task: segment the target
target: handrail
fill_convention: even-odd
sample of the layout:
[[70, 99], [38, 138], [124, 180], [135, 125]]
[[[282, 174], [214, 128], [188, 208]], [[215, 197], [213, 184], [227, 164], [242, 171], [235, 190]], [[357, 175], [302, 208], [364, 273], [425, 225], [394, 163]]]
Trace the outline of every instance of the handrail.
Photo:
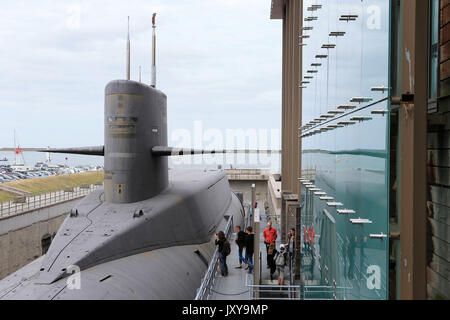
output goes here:
[[[197, 293], [195, 299], [196, 300], [207, 300], [210, 294], [210, 289], [215, 279], [215, 275], [217, 270], [217, 262], [219, 254], [217, 246], [210, 262], [206, 273], [202, 280], [201, 286], [197, 289]], [[232, 230], [233, 222], [233, 216], [231, 215], [228, 221], [224, 232], [227, 239], [228, 239]]]
[[[255, 300], [254, 292], [265, 293], [277, 293], [284, 296], [284, 295], [288, 296], [286, 298], [282, 297], [272, 298], [263, 297], [259, 297], [259, 300], [301, 300], [301, 289], [302, 289], [300, 285], [281, 285], [276, 284], [272, 285], [257, 285], [248, 283], [248, 278], [246, 278], [246, 282], [245, 286], [250, 288], [249, 294], [250, 300]], [[273, 290], [274, 287], [280, 288], [283, 290]]]
[[93, 184], [86, 189], [79, 187], [73, 188], [73, 192], [67, 192], [63, 190], [38, 195], [30, 196], [26, 196], [22, 202], [17, 202], [15, 203], [12, 201], [0, 203], [0, 219], [27, 212], [31, 210], [39, 209], [59, 203], [80, 198], [85, 196], [94, 190], [101, 187], [97, 185]]
[[[302, 285], [302, 300], [338, 300], [338, 294], [341, 294], [347, 290], [351, 290], [351, 287], [334, 286], [326, 286], [320, 285], [316, 286], [310, 285]], [[333, 298], [326, 299], [325, 295], [328, 295]], [[319, 298], [314, 296], [318, 295], [323, 295]]]

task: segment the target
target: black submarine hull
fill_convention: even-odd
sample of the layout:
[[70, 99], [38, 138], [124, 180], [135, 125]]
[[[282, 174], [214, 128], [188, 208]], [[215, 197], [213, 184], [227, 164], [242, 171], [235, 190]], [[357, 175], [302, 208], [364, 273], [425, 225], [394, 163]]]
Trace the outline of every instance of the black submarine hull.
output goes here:
[[105, 202], [103, 189], [95, 191], [81, 201], [66, 219], [57, 234], [47, 254], [0, 281], [0, 299], [71, 299], [95, 300], [102, 299], [189, 300], [193, 299], [215, 251], [214, 234], [224, 229], [232, 216], [234, 225], [244, 225], [244, 210], [242, 204], [230, 188], [228, 180], [224, 171], [170, 170], [169, 186], [159, 195], [148, 200], [127, 204], [116, 204]]

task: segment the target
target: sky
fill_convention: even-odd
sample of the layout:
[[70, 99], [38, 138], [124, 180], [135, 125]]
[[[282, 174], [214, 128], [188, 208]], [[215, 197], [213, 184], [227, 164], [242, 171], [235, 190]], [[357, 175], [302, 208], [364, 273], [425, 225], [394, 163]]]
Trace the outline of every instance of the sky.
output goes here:
[[[370, 111], [387, 109], [386, 100], [388, 92], [373, 92], [372, 87], [389, 87], [389, 31], [390, 17], [388, 0], [355, 1], [351, 0], [328, 0], [323, 5], [321, 9], [309, 14], [317, 16], [317, 20], [305, 23], [305, 26], [312, 26], [313, 30], [303, 32], [311, 37], [303, 40], [306, 45], [303, 49], [303, 76], [310, 75], [307, 70], [318, 70], [313, 79], [304, 79], [306, 88], [303, 89], [303, 125], [343, 105], [355, 105], [349, 101], [354, 97], [366, 97], [372, 99], [369, 103], [354, 106], [361, 107], [370, 104], [376, 104], [366, 109], [328, 124], [336, 124], [341, 121], [349, 121], [351, 117], [358, 116], [371, 117], [372, 120], [348, 128], [344, 130], [336, 130], [304, 138], [302, 145], [304, 149], [315, 149], [318, 145], [325, 150], [344, 150], [367, 149], [382, 150], [386, 148], [388, 130], [388, 118], [383, 116], [373, 116]], [[345, 14], [358, 15], [355, 21], [341, 21], [340, 17]], [[346, 32], [343, 37], [329, 37], [331, 31]], [[305, 8], [318, 2], [315, 0], [305, 0], [304, 4]], [[328, 50], [321, 48], [325, 44], [334, 44], [336, 48]], [[317, 54], [328, 55], [326, 59], [316, 59]], [[322, 66], [312, 66], [318, 62]]]
[[[0, 109], [2, 122], [0, 128], [0, 147], [13, 147], [14, 129], [21, 147], [70, 147], [104, 145], [104, 89], [108, 81], [125, 78], [127, 16], [130, 16], [131, 48], [131, 79], [139, 79], [139, 66], [142, 66], [142, 82], [150, 83], [151, 55], [151, 14], [157, 11], [157, 87], [168, 95], [168, 114], [169, 144], [187, 147], [208, 147], [208, 133], [197, 141], [179, 139], [179, 132], [194, 132], [200, 122], [203, 131], [221, 131], [225, 136], [228, 129], [243, 130], [252, 129], [269, 137], [271, 148], [279, 147], [281, 137], [275, 133], [281, 129], [281, 73], [282, 27], [281, 20], [270, 20], [270, 0], [135, 0], [121, 1], [101, 0], [79, 1], [18, 1], [3, 2], [0, 24], [0, 97]], [[213, 147], [221, 147], [221, 142], [215, 141]], [[258, 148], [254, 143], [246, 144], [250, 148]]]

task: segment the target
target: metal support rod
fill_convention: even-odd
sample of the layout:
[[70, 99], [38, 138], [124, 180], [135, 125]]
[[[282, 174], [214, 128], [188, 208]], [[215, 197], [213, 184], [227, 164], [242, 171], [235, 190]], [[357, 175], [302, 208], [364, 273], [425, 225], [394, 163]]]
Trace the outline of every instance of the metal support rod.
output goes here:
[[[254, 274], [254, 278], [253, 283], [258, 285], [262, 284], [260, 283], [261, 271], [260, 248], [260, 222], [258, 221], [254, 221], [254, 238], [255, 236], [254, 243], [254, 268], [253, 270]], [[259, 292], [256, 292], [254, 297], [255, 299], [259, 299]]]
[[[256, 185], [252, 183], [251, 209], [251, 223], [253, 228], [254, 238], [254, 260], [253, 279], [253, 283], [255, 284], [259, 284], [259, 251], [260, 253], [259, 244], [259, 236], [260, 238], [259, 231], [259, 224], [256, 220], [255, 211], [256, 191], [255, 193]], [[259, 299], [259, 292], [256, 292], [254, 296], [253, 295], [253, 299]]]
[[155, 22], [156, 17], [156, 13], [154, 13], [152, 17], [152, 74], [151, 86], [155, 88], [156, 86], [156, 20]]
[[256, 185], [254, 184], [252, 184], [251, 205], [251, 215], [252, 227], [254, 227], [255, 206], [256, 198]]
[[129, 27], [129, 15], [128, 17], [128, 24], [127, 41], [127, 45], [126, 68], [126, 80], [130, 80], [130, 44]]

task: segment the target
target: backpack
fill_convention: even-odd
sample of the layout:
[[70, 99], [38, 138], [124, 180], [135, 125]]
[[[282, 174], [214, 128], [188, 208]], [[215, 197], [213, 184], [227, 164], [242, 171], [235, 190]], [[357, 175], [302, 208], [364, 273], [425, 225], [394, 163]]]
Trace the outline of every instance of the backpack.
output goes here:
[[283, 266], [283, 268], [286, 264], [285, 253], [278, 253], [276, 258], [275, 261], [276, 265], [279, 266]]
[[225, 241], [224, 246], [223, 252], [224, 256], [228, 256], [231, 252], [231, 247], [229, 241]]

